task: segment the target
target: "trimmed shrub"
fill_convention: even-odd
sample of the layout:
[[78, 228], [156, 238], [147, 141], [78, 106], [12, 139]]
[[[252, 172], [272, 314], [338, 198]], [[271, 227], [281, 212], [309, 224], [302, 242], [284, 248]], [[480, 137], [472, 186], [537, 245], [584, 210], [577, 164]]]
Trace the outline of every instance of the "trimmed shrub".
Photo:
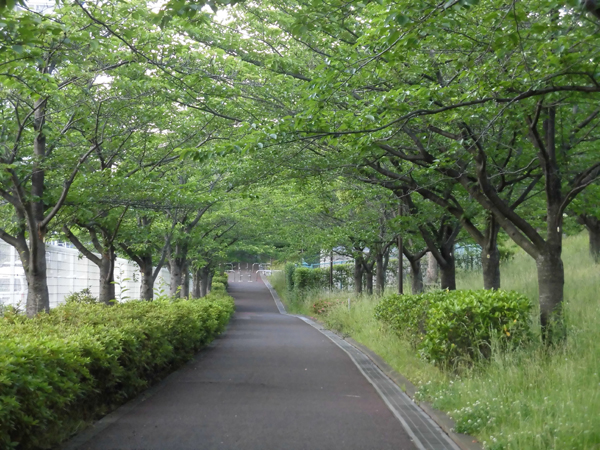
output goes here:
[[311, 269], [303, 267], [297, 267], [294, 272], [293, 279], [294, 290], [301, 294], [312, 289], [320, 289], [327, 286], [329, 274], [327, 270], [323, 269]]
[[490, 355], [492, 340], [497, 339], [504, 344], [515, 346], [530, 338], [530, 321], [531, 302], [519, 293], [497, 290], [461, 290], [459, 291], [436, 291], [418, 295], [387, 295], [375, 308], [375, 317], [386, 323], [399, 334], [408, 339], [419, 352], [423, 358], [439, 365], [451, 365], [464, 361], [472, 361]]
[[0, 448], [38, 449], [49, 448], [68, 437], [84, 423], [104, 414], [132, 397], [185, 362], [224, 329], [233, 311], [233, 300], [221, 292], [196, 300], [162, 298], [152, 302], [134, 301], [108, 306], [99, 303], [69, 302], [32, 319], [10, 312], [5, 313], [0, 323]]
[[226, 288], [228, 285], [228, 276], [226, 275], [214, 275], [212, 279], [212, 285], [214, 290], [214, 287], [215, 283], [221, 283]]
[[211, 292], [225, 292], [225, 284], [221, 282], [217, 281], [213, 278], [213, 281], [211, 287]]
[[296, 267], [294, 263], [287, 263], [285, 266], [285, 275], [287, 288], [290, 292], [294, 290], [294, 274]]

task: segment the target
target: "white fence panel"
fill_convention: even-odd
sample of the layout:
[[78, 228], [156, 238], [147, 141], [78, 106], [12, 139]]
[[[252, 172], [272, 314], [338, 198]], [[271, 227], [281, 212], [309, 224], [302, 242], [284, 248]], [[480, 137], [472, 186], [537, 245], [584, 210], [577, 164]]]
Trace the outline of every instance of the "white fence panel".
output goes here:
[[[47, 275], [50, 300], [50, 307], [55, 307], [64, 301], [65, 297], [74, 292], [78, 292], [87, 288], [96, 298], [99, 294], [99, 268], [75, 249], [53, 245], [47, 245]], [[27, 284], [21, 262], [14, 247], [0, 241], [0, 304], [18, 306], [24, 310], [27, 294]], [[140, 298], [141, 282], [141, 274], [138, 266], [134, 262], [117, 257], [115, 265], [115, 282], [116, 300], [121, 301]], [[170, 274], [166, 268], [162, 268], [155, 282], [154, 290], [155, 296], [169, 294]], [[192, 285], [190, 280], [190, 293]]]

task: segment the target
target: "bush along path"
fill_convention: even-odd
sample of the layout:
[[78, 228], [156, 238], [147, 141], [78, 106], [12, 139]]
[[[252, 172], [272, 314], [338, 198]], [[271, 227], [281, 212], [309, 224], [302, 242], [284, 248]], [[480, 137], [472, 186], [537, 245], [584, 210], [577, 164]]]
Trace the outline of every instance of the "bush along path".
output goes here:
[[435, 291], [419, 295], [402, 295], [392, 294], [384, 297], [375, 309], [375, 318], [387, 324], [414, 347], [423, 359], [446, 368], [451, 368], [461, 364], [469, 364], [482, 358], [489, 358], [493, 341], [505, 347], [515, 348], [531, 339], [530, 324], [531, 302], [524, 296], [517, 293], [498, 290], [464, 290], [462, 291]]
[[200, 299], [159, 299], [152, 302], [134, 301], [107, 306], [99, 303], [68, 302], [46, 314], [29, 319], [12, 312], [5, 313], [0, 323], [0, 448], [37, 449], [50, 448], [68, 437], [88, 422], [130, 399], [184, 363], [223, 330], [232, 315], [234, 307], [233, 299], [222, 291]]

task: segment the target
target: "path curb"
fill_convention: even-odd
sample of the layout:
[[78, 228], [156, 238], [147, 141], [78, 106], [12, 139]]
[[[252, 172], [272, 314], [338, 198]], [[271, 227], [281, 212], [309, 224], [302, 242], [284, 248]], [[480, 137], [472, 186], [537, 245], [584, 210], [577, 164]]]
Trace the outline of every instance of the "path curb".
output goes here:
[[482, 445], [473, 437], [469, 435], [454, 432], [455, 422], [444, 412], [436, 409], [428, 402], [418, 401], [414, 398], [417, 388], [405, 377], [399, 373], [385, 362], [382, 358], [367, 347], [351, 338], [346, 337], [345, 340], [368, 356], [373, 362], [376, 365], [414, 401], [421, 407], [456, 444], [462, 450], [483, 450]]

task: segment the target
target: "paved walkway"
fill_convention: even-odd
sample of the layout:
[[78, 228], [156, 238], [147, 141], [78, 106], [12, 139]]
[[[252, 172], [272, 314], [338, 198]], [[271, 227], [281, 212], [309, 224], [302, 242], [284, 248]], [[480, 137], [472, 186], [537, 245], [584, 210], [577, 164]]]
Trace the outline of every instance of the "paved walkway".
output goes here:
[[268, 290], [261, 281], [250, 283], [246, 280], [230, 283], [230, 292], [236, 301], [236, 312], [229, 328], [213, 347], [199, 353], [195, 360], [168, 378], [144, 397], [127, 405], [73, 441], [66, 449], [107, 450], [292, 449], [381, 449], [412, 450], [417, 448], [408, 433], [374, 388], [344, 351], [319, 331], [294, 317], [280, 314]]

